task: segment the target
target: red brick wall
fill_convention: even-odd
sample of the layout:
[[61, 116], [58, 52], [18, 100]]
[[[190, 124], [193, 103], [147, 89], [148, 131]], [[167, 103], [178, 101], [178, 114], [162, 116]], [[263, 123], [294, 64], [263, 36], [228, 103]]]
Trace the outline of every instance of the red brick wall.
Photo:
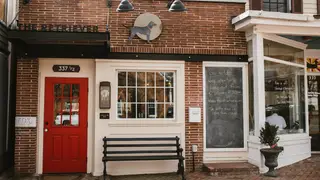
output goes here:
[[[16, 112], [16, 116], [28, 116], [37, 117], [38, 111], [38, 60], [25, 60], [18, 60], [17, 67], [17, 83]], [[15, 168], [17, 172], [24, 173], [35, 173], [36, 163], [36, 149], [37, 133], [36, 128], [16, 128], [15, 155]]]
[[[111, 34], [111, 44], [113, 52], [138, 52], [171, 53], [212, 54], [246, 54], [246, 48], [245, 37], [242, 32], [234, 32], [231, 23], [231, 17], [239, 14], [245, 11], [245, 5], [240, 3], [187, 2], [183, 2], [189, 11], [176, 13], [170, 12], [166, 9], [167, 0], [134, 0], [135, 11], [123, 13], [115, 12], [120, 0], [113, 0], [109, 18], [109, 27]], [[108, 9], [106, 5], [106, 0], [33, 0], [29, 5], [23, 6], [19, 17], [20, 23], [45, 24], [51, 24], [98, 25], [100, 31], [105, 31], [108, 14]], [[135, 20], [140, 14], [146, 12], [153, 13], [161, 19], [163, 26], [162, 34], [155, 40], [148, 44], [147, 42], [135, 37], [132, 42], [128, 40], [129, 30], [122, 25], [132, 26]]]
[[[195, 153], [195, 166], [197, 170], [201, 169], [203, 160], [203, 90], [202, 62], [186, 62], [185, 67], [185, 112], [186, 118], [185, 123], [186, 127], [186, 145], [185, 149], [186, 153], [186, 167], [188, 171], [192, 170], [192, 145], [198, 145], [198, 152]], [[201, 107], [201, 123], [189, 123], [189, 107]]]

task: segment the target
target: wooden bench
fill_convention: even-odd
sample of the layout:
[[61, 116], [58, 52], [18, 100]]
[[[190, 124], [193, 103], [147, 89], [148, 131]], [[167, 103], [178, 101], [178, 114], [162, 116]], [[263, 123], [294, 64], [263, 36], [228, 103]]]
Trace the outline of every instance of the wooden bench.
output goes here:
[[[179, 137], [170, 137], [148, 138], [108, 138], [104, 137], [103, 140], [104, 144], [103, 145], [104, 150], [103, 152], [103, 156], [102, 160], [104, 164], [103, 174], [104, 180], [106, 180], [107, 176], [106, 163], [109, 161], [132, 161], [165, 160], [178, 160], [178, 169], [177, 174], [180, 174], [182, 176], [182, 180], [186, 180], [184, 173], [184, 158], [182, 154], [183, 150], [180, 146]], [[152, 147], [157, 150], [146, 150], [147, 147]], [[121, 148], [121, 150], [112, 150], [109, 148]], [[172, 146], [172, 150], [168, 149]]]

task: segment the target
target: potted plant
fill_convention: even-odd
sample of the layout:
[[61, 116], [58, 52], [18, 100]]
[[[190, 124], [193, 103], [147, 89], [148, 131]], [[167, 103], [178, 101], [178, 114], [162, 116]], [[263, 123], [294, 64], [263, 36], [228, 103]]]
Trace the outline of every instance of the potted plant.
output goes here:
[[283, 151], [283, 147], [277, 146], [277, 142], [281, 139], [277, 136], [277, 132], [279, 128], [279, 127], [274, 125], [270, 125], [267, 121], [265, 124], [265, 127], [260, 130], [260, 142], [263, 144], [271, 146], [269, 147], [271, 148], [266, 148], [260, 149], [260, 152], [264, 155], [265, 159], [265, 167], [266, 165], [269, 169], [269, 171], [263, 175], [266, 175], [264, 176], [277, 177], [275, 169], [278, 165], [278, 157], [279, 153]]

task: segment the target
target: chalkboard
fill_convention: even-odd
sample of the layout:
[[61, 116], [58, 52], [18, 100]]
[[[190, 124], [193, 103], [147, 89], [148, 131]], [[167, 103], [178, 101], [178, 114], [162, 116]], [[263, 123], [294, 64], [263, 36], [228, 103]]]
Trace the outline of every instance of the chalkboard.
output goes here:
[[243, 90], [242, 71], [242, 67], [205, 67], [205, 76], [206, 90], [205, 94], [206, 108], [206, 148], [244, 148], [243, 119]]

